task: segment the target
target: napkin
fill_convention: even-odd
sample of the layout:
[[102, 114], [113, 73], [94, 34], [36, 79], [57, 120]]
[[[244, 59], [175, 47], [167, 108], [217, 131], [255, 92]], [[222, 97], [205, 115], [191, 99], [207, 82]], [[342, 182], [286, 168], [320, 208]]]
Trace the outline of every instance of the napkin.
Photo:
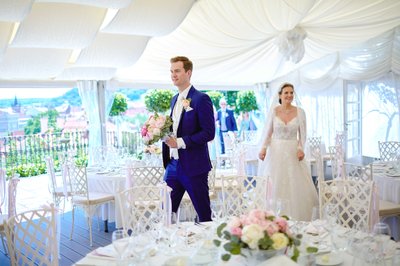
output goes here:
[[101, 247], [100, 247], [96, 249], [96, 253], [99, 255], [111, 257], [115, 257], [114, 258], [118, 257], [118, 255], [113, 246], [111, 245], [107, 245], [109, 246]]
[[323, 228], [322, 227], [326, 222], [322, 220], [316, 220], [308, 224], [305, 228], [305, 233], [316, 236], [316, 235], [320, 235], [321, 237], [326, 234], [329, 233]]

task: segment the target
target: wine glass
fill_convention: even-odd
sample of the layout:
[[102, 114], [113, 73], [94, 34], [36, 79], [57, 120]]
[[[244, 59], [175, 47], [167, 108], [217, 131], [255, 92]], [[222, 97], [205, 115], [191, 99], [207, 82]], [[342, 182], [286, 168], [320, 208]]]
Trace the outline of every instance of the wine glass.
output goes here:
[[129, 244], [129, 239], [127, 234], [125, 230], [120, 229], [116, 229], [118, 230], [113, 231], [112, 236], [112, 244], [114, 248], [118, 255], [118, 260], [121, 261], [122, 261], [124, 253]]
[[220, 223], [223, 217], [223, 205], [221, 201], [211, 201], [211, 202], [212, 220], [216, 222], [218, 224]]
[[372, 232], [373, 238], [377, 245], [376, 244], [377, 250], [377, 256], [376, 260], [379, 262], [384, 260], [385, 254], [387, 249], [391, 234], [390, 228], [389, 228], [388, 224], [380, 222], [374, 224]]

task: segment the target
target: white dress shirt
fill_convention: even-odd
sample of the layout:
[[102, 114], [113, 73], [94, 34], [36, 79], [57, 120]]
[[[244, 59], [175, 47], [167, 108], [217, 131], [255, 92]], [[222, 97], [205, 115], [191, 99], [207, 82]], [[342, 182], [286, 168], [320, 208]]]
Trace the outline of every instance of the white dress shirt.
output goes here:
[[[186, 99], [186, 98], [191, 87], [191, 85], [183, 91], [179, 93], [178, 98], [174, 107], [173, 114], [172, 112], [173, 128], [173, 132], [174, 136], [177, 136], [177, 132], [179, 125], [180, 120], [183, 109], [183, 100]], [[182, 138], [177, 138], [177, 144], [178, 148], [171, 148], [170, 151], [171, 156], [175, 159], [179, 159], [178, 150], [179, 149], [183, 149], [187, 148]]]

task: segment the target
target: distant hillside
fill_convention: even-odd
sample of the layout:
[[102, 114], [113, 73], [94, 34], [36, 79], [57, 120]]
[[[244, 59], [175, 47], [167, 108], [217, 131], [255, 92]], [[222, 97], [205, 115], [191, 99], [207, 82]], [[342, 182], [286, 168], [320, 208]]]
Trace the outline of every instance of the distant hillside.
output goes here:
[[[80, 106], [82, 103], [77, 88], [73, 88], [62, 96], [54, 98], [41, 98], [17, 99], [21, 106], [24, 106], [36, 104], [40, 104], [40, 105], [48, 108], [52, 108], [60, 105], [67, 101], [73, 106]], [[126, 95], [129, 100], [138, 100], [142, 94], [146, 92], [146, 90], [138, 90], [123, 88], [118, 91]], [[5, 108], [10, 107], [14, 103], [14, 99], [0, 99], [0, 108]]]

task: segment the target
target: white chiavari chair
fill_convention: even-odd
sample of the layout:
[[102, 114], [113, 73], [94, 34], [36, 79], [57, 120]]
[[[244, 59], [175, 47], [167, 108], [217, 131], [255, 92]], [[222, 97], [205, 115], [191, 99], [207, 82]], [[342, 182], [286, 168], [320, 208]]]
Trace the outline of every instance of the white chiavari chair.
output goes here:
[[60, 204], [62, 200], [63, 202], [63, 206], [62, 211], [63, 209], [64, 211], [66, 198], [70, 197], [71, 195], [71, 189], [70, 185], [66, 180], [62, 180], [62, 184], [60, 185], [58, 184], [56, 174], [55, 172], [54, 161], [52, 157], [49, 156], [45, 158], [45, 159], [48, 177], [49, 177], [48, 181], [49, 192], [51, 193], [53, 200], [54, 204], [58, 207], [60, 207]]
[[4, 241], [5, 235], [5, 230], [3, 222], [7, 221], [9, 218], [16, 215], [16, 203], [17, 187], [19, 180], [20, 182], [19, 178], [12, 178], [12, 179], [8, 181], [7, 192], [7, 213], [2, 213], [0, 216], [0, 235], [5, 253], [7, 254], [7, 249]]
[[380, 160], [383, 161], [395, 161], [397, 160], [397, 156], [400, 156], [400, 141], [378, 141], [378, 144], [380, 156]]
[[370, 211], [373, 193], [373, 181], [360, 181], [341, 179], [334, 179], [320, 182], [319, 204], [320, 208], [320, 217], [322, 217], [322, 212], [327, 204], [331, 204], [335, 205], [338, 212], [338, 222], [343, 226], [349, 228], [367, 229], [370, 225]]
[[47, 208], [43, 208], [24, 212], [11, 217], [7, 221], [3, 223], [7, 240], [8, 248], [11, 261], [11, 265], [47, 265], [58, 266], [58, 247], [57, 242], [56, 211], [54, 205]]
[[2, 214], [2, 207], [4, 204], [6, 200], [6, 173], [5, 169], [1, 168], [0, 169], [0, 214]]
[[72, 227], [70, 235], [71, 240], [73, 235], [74, 229], [74, 219], [75, 209], [79, 207], [85, 212], [85, 217], [86, 217], [89, 229], [89, 236], [90, 246], [92, 246], [92, 218], [96, 211], [101, 205], [114, 202], [114, 195], [105, 193], [89, 191], [88, 186], [88, 181], [87, 176], [86, 167], [82, 166], [76, 166], [75, 164], [71, 164], [68, 166], [72, 188]]

